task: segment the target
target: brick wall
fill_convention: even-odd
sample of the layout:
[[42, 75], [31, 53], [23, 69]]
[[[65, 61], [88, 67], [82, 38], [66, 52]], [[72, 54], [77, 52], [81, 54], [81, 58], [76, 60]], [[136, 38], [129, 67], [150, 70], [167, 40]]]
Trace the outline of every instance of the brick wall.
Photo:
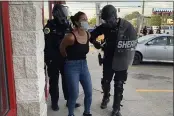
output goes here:
[[16, 88], [17, 104], [17, 112], [18, 116], [47, 116], [47, 107], [45, 99], [44, 88], [45, 83], [44, 66], [44, 55], [43, 51], [44, 47], [44, 38], [42, 30], [43, 27], [42, 22], [42, 2], [10, 2], [9, 5], [10, 18], [11, 34], [12, 38], [13, 56], [14, 69], [15, 83]]

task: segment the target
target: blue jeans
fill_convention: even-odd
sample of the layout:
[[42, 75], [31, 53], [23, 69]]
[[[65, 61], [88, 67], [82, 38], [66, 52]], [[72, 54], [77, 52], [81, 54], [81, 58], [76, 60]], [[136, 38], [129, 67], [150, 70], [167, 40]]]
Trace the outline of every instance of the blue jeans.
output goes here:
[[74, 110], [77, 98], [78, 98], [79, 92], [79, 82], [80, 82], [83, 88], [85, 96], [84, 101], [84, 109], [85, 107], [84, 113], [90, 113], [90, 109], [92, 101], [92, 86], [91, 77], [88, 69], [87, 62], [86, 60], [72, 60], [70, 61], [66, 61], [65, 66], [65, 76], [67, 81], [69, 96], [68, 105], [69, 115], [74, 115]]

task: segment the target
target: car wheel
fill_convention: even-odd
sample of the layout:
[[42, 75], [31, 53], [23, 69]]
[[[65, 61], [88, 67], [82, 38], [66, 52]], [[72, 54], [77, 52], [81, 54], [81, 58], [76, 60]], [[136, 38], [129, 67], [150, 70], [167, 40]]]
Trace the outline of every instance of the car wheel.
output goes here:
[[133, 65], [136, 65], [140, 64], [142, 60], [141, 55], [140, 53], [136, 52], [134, 58]]

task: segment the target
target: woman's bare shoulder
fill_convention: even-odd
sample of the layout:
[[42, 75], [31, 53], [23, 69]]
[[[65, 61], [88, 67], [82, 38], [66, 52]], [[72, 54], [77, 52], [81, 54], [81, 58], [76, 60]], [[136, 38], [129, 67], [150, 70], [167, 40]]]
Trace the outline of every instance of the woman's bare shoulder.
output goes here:
[[74, 35], [71, 33], [73, 32], [69, 33], [65, 35], [65, 39], [69, 40], [70, 41], [74, 41]]

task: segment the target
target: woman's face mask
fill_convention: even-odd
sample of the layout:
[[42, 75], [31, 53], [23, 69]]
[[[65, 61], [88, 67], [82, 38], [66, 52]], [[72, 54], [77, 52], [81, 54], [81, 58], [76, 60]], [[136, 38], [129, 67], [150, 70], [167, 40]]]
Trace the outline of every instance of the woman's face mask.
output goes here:
[[81, 21], [80, 23], [80, 27], [85, 30], [88, 30], [89, 29], [89, 25], [87, 21]]

